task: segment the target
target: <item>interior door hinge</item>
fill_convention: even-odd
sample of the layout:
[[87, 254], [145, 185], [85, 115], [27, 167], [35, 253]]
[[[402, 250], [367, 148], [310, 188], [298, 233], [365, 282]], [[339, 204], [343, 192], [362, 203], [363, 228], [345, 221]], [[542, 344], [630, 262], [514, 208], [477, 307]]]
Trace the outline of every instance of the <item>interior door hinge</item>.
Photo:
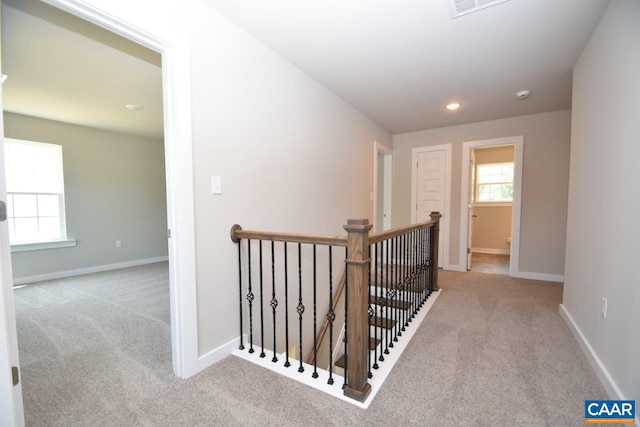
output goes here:
[[0, 201], [0, 222], [5, 221], [7, 217], [6, 206], [6, 205], [4, 201]]
[[471, 249], [469, 248], [467, 248], [467, 254], [470, 254], [471, 253]]
[[14, 366], [12, 366], [12, 372], [13, 386], [14, 386], [18, 385], [19, 381], [19, 371], [18, 367]]
[[171, 231], [169, 228], [167, 231], [167, 237], [170, 238], [171, 238]]

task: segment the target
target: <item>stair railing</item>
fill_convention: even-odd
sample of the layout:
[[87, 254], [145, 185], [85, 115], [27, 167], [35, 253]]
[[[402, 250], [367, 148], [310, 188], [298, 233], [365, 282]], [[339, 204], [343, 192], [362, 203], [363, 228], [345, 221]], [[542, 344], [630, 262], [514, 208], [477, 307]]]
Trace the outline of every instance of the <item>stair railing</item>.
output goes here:
[[[371, 391], [368, 379], [390, 348], [432, 291], [437, 290], [438, 235], [440, 214], [432, 213], [430, 222], [403, 227], [379, 233], [369, 233], [372, 227], [366, 219], [350, 220], [344, 227], [348, 236], [284, 233], [243, 230], [238, 224], [231, 228], [231, 238], [238, 246], [239, 281], [240, 351], [245, 349], [245, 332], [249, 354], [260, 350], [259, 358], [265, 358], [267, 351], [273, 354], [271, 362], [278, 363], [280, 354], [285, 358], [284, 367], [291, 367], [291, 359], [298, 359], [298, 372], [305, 372], [303, 350], [313, 349], [312, 378], [318, 378], [318, 360], [319, 338], [317, 298], [321, 292], [327, 298], [328, 311], [324, 319], [329, 333], [329, 364], [327, 384], [334, 384], [334, 324], [336, 320], [334, 282], [343, 273], [335, 274], [335, 263], [342, 258], [335, 249], [344, 247], [345, 281], [345, 302], [344, 320], [346, 335], [344, 341], [344, 395], [363, 402]], [[370, 323], [377, 320], [381, 305], [386, 304], [387, 316], [379, 321], [394, 320], [396, 326], [387, 330], [379, 350], [372, 354], [370, 347], [372, 341]], [[288, 318], [297, 314], [297, 326], [291, 326]], [[306, 311], [312, 299], [312, 321]], [[313, 343], [305, 342], [305, 335], [313, 335]], [[410, 309], [404, 316], [400, 308], [406, 305]], [[265, 324], [272, 329], [265, 336]], [[284, 326], [284, 337], [277, 333]], [[278, 312], [283, 300], [285, 308]], [[276, 274], [276, 265], [283, 266]], [[312, 334], [304, 334], [309, 328]]]

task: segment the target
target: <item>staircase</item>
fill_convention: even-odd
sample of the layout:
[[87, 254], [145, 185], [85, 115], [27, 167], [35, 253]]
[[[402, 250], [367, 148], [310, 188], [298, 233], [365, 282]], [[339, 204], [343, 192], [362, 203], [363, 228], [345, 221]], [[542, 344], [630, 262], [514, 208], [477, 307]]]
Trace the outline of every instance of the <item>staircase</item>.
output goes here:
[[[431, 294], [438, 291], [437, 277], [439, 226], [440, 213], [434, 212], [429, 222], [414, 224], [378, 233], [371, 233], [371, 226], [366, 219], [349, 220], [345, 226], [346, 236], [337, 236], [244, 230], [238, 225], [232, 226], [231, 240], [238, 244], [238, 296], [240, 345], [235, 354], [329, 393], [340, 392], [343, 398], [365, 404], [372, 391], [372, 384], [379, 387], [406, 345], [417, 328], [407, 328], [415, 318], [418, 324], [432, 304], [420, 311]], [[336, 367], [343, 370], [344, 375], [333, 375]], [[333, 335], [343, 326], [343, 334]], [[336, 359], [339, 350], [344, 351], [344, 355]], [[342, 307], [337, 308], [343, 292]], [[306, 364], [302, 354], [309, 354]], [[335, 280], [344, 272], [342, 280]]]
[[[382, 340], [389, 339], [388, 346], [393, 348], [398, 336], [402, 336], [403, 332], [415, 316], [411, 310], [413, 306], [412, 301], [415, 293], [419, 294], [425, 291], [422, 289], [413, 289], [413, 291], [405, 291], [405, 299], [391, 298], [380, 296], [385, 293], [386, 289], [379, 287], [376, 289], [372, 287], [369, 299], [370, 312], [381, 315], [369, 315], [369, 350], [374, 361], [384, 361], [384, 355], [389, 353], [388, 349], [385, 351]], [[346, 355], [342, 354], [335, 362], [335, 366], [339, 368], [345, 369], [346, 365]], [[426, 290], [426, 298], [432, 295], [432, 291]], [[390, 288], [398, 290], [398, 284], [394, 284]], [[399, 320], [407, 319], [405, 323], [398, 325]], [[377, 370], [377, 363], [373, 362], [372, 368]], [[390, 311], [392, 316], [387, 317]], [[380, 282], [383, 281], [379, 274]], [[412, 295], [406, 295], [410, 292]]]

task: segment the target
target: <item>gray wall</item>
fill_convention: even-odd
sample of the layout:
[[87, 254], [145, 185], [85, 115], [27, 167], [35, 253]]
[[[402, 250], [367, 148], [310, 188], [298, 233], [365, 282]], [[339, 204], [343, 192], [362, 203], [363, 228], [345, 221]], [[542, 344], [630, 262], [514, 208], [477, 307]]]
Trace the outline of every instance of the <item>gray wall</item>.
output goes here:
[[[5, 137], [58, 144], [62, 146], [64, 171], [67, 233], [69, 237], [77, 239], [77, 247], [12, 253], [12, 261], [14, 280], [31, 276], [167, 256], [165, 174], [163, 140], [128, 135], [9, 113], [4, 113]], [[122, 248], [115, 248], [115, 240], [122, 240]]]
[[[473, 222], [472, 245], [472, 249], [477, 249], [493, 251], [509, 251], [510, 248], [506, 239], [511, 236], [512, 206], [506, 206], [476, 205], [473, 210], [476, 217]], [[513, 145], [497, 147], [483, 148], [475, 150], [475, 161], [476, 165], [496, 163], [514, 162], [514, 149]]]
[[519, 271], [556, 275], [562, 275], [564, 271], [564, 262], [568, 177], [571, 112], [566, 110], [428, 130], [397, 135], [393, 136], [394, 155], [393, 178], [393, 210], [392, 217], [394, 227], [411, 223], [411, 149], [417, 147], [451, 143], [453, 147], [452, 162], [452, 211], [450, 215], [450, 264], [459, 265], [459, 255], [462, 143], [468, 141], [481, 140], [520, 135], [524, 135], [524, 151], [520, 259]]
[[[618, 391], [627, 399], [640, 400], [640, 284], [637, 262], [640, 227], [638, 219], [640, 171], [640, 128], [638, 120], [640, 89], [638, 82], [640, 68], [640, 2], [633, 0], [613, 0], [609, 6], [574, 68], [573, 109], [570, 186], [567, 234], [566, 269], [563, 305], [618, 390], [609, 387], [610, 394], [616, 395]], [[608, 315], [606, 320], [600, 315], [602, 297], [608, 298]]]

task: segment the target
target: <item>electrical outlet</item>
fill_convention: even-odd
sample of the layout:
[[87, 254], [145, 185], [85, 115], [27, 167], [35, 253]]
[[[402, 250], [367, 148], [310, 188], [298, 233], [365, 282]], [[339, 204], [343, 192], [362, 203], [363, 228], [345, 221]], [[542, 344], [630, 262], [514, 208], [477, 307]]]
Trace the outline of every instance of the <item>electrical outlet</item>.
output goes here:
[[608, 303], [607, 299], [603, 297], [602, 300], [601, 310], [602, 318], [605, 319], [607, 318], [607, 307]]
[[116, 240], [115, 244], [116, 248], [121, 248], [122, 244], [121, 240]]

